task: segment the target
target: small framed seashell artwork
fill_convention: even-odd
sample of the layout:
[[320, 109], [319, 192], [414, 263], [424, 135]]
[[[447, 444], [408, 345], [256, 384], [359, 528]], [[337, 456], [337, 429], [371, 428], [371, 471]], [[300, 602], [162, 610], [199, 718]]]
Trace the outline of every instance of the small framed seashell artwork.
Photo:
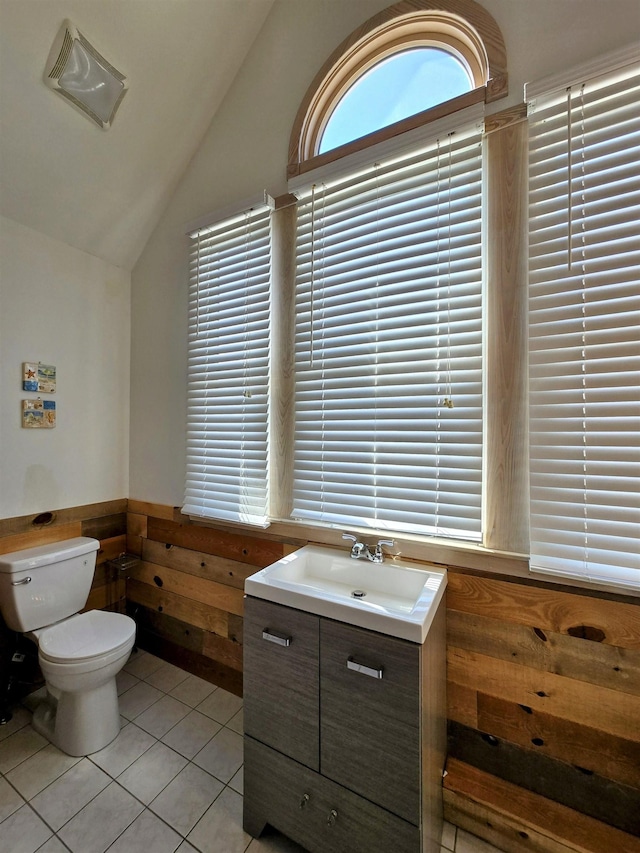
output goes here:
[[56, 366], [39, 363], [23, 363], [23, 390], [41, 393], [55, 393], [56, 389]]
[[22, 401], [22, 426], [26, 428], [41, 428], [50, 429], [56, 427], [56, 401], [36, 399], [27, 399]]

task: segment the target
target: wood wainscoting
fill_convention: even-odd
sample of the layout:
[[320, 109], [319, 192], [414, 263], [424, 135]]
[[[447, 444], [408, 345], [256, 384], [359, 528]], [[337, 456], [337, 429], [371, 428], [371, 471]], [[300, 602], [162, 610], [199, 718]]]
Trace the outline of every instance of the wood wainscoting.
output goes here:
[[602, 853], [640, 852], [640, 609], [638, 600], [521, 579], [484, 576], [450, 568], [447, 592], [448, 708], [448, 772], [445, 781], [445, 818], [511, 853], [530, 851]]
[[175, 508], [130, 499], [128, 518], [128, 552], [140, 556], [140, 564], [130, 571], [127, 580], [127, 610], [137, 621], [139, 645], [143, 648], [238, 695], [242, 695], [242, 659], [244, 592], [244, 579], [293, 550], [292, 544], [250, 532], [244, 532], [193, 524]]

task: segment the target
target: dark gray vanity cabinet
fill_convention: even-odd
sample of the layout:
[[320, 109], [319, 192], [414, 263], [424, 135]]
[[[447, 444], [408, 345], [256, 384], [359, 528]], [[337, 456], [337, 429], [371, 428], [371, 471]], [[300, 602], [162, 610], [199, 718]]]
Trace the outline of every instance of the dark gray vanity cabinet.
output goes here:
[[444, 604], [440, 605], [425, 644], [419, 645], [248, 596], [245, 601], [244, 675], [245, 768], [244, 773], [244, 828], [257, 837], [268, 822], [313, 853], [440, 853], [441, 789], [446, 731], [444, 692]]
[[319, 670], [319, 617], [314, 615], [255, 598], [246, 598], [243, 637], [244, 651], [244, 728], [256, 739], [314, 770], [319, 770]]

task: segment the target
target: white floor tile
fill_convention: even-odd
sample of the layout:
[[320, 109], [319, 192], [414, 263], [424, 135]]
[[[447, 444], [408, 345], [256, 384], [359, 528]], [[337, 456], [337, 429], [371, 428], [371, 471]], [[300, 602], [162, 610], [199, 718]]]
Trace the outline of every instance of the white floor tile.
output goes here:
[[251, 840], [250, 836], [242, 830], [242, 821], [243, 801], [241, 796], [229, 788], [225, 789], [206, 812], [188, 836], [188, 840], [205, 853], [244, 853]]
[[116, 739], [103, 749], [90, 755], [90, 760], [115, 779], [128, 767], [155, 744], [155, 738], [132, 722], [122, 728]]
[[152, 673], [145, 677], [145, 681], [163, 692], [168, 693], [186, 679], [188, 674], [183, 670], [169, 663], [165, 663]]
[[69, 853], [68, 848], [54, 835], [40, 847], [38, 849], [35, 853]]
[[242, 795], [243, 793], [243, 778], [244, 768], [240, 766], [240, 768], [234, 775], [228, 784], [232, 788], [237, 792]]
[[165, 695], [145, 711], [135, 718], [135, 723], [156, 738], [160, 738], [164, 735], [189, 713], [191, 708], [170, 696]]
[[0, 773], [6, 774], [12, 769], [46, 746], [49, 742], [29, 726], [20, 729], [12, 735], [0, 742]]
[[149, 804], [172, 780], [187, 765], [187, 760], [173, 750], [161, 743], [156, 743], [120, 775], [116, 780], [131, 793], [145, 804]]
[[116, 678], [117, 693], [120, 695], [138, 683], [140, 679], [139, 679], [130, 673], [122, 669], [117, 675]]
[[223, 727], [193, 759], [196, 764], [223, 782], [228, 783], [243, 763], [243, 740], [241, 736], [230, 730]]
[[189, 759], [193, 758], [211, 739], [220, 730], [221, 725], [205, 715], [193, 710], [162, 737], [162, 741]]
[[455, 851], [456, 833], [456, 827], [452, 824], [444, 820], [443, 825], [441, 840], [442, 847], [450, 851]]
[[242, 708], [227, 722], [226, 726], [241, 735], [243, 735], [244, 731], [243, 716], [243, 710]]
[[160, 795], [151, 802], [150, 807], [155, 813], [182, 835], [186, 836], [223, 789], [223, 785], [215, 778], [192, 764], [188, 764], [163, 791]]
[[221, 688], [218, 688], [212, 693], [197, 706], [197, 710], [224, 725], [242, 708], [242, 699]]
[[186, 679], [170, 691], [170, 695], [193, 708], [194, 708], [216, 689], [215, 685], [210, 683], [205, 680], [193, 675], [189, 675]]
[[29, 806], [25, 804], [2, 822], [0, 826], [0, 853], [34, 853], [52, 834], [51, 830]]
[[181, 842], [181, 837], [149, 810], [144, 810], [116, 841], [108, 849], [109, 853], [173, 853]]
[[123, 669], [138, 678], [142, 679], [149, 675], [162, 666], [165, 662], [161, 659], [141, 650], [139, 650], [132, 653], [127, 663]]
[[71, 820], [57, 834], [73, 853], [103, 853], [109, 846], [135, 819], [143, 809], [143, 805], [114, 781], [90, 802]]
[[45, 747], [6, 774], [6, 778], [22, 795], [25, 799], [29, 800], [69, 769], [80, 761], [81, 757], [73, 757], [65, 754], [52, 744], [48, 743]]
[[199, 853], [188, 841], [184, 840], [180, 846], [176, 851], [176, 853]]
[[111, 781], [110, 777], [85, 757], [36, 796], [31, 803], [41, 817], [56, 831], [66, 823], [107, 786]]
[[126, 691], [119, 698], [119, 709], [121, 715], [130, 720], [134, 719], [163, 697], [163, 693], [145, 682], [141, 681]]
[[0, 822], [19, 809], [26, 802], [4, 778], [0, 777]]
[[31, 722], [31, 713], [25, 707], [18, 705], [12, 709], [12, 719], [7, 723], [0, 726], [0, 741], [4, 740]]

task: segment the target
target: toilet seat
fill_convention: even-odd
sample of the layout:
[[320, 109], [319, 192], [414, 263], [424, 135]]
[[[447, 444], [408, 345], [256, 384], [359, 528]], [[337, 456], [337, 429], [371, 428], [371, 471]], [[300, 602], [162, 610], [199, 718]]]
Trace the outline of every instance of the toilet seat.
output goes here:
[[73, 616], [51, 626], [33, 632], [37, 639], [40, 658], [46, 662], [59, 665], [78, 665], [78, 669], [84, 669], [84, 665], [100, 665], [105, 658], [111, 659], [132, 646], [135, 635], [135, 622], [128, 616], [113, 612], [93, 610]]

